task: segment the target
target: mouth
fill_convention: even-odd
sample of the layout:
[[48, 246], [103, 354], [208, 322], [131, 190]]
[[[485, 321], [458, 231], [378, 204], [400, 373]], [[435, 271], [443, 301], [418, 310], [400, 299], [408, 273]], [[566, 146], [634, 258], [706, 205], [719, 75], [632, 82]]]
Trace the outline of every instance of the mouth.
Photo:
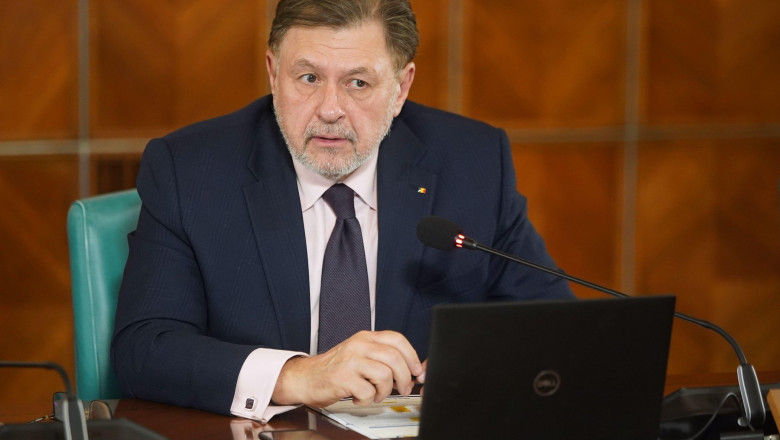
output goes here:
[[313, 139], [316, 139], [324, 141], [337, 141], [346, 140], [345, 138], [334, 136], [322, 135], [320, 136], [312, 136]]
[[314, 136], [310, 138], [310, 142], [318, 146], [330, 147], [334, 147], [339, 146], [345, 144], [349, 142], [347, 139], [339, 137], [325, 136]]
[[350, 128], [344, 125], [335, 125], [317, 123], [307, 126], [304, 136], [305, 141], [303, 145], [310, 145], [315, 148], [320, 148], [336, 150], [347, 148], [353, 148], [357, 142], [357, 136]]
[[353, 144], [353, 140], [349, 138], [331, 134], [313, 134], [308, 137], [307, 144], [313, 144], [313, 146], [323, 148], [342, 148], [351, 146]]

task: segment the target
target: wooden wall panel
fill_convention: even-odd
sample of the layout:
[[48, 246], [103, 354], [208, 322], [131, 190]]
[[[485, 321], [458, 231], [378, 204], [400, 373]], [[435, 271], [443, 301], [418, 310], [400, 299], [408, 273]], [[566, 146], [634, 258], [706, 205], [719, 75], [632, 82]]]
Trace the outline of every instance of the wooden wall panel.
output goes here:
[[780, 82], [777, 77], [780, 67], [780, 2], [773, 0], [753, 0], [749, 1], [729, 0], [698, 0], [681, 2], [669, 1], [644, 1], [646, 19], [644, 44], [647, 49], [643, 57], [645, 75], [642, 89], [643, 103], [642, 119], [648, 123], [680, 124], [693, 123], [742, 123], [777, 122], [780, 118]]
[[616, 125], [623, 122], [625, 75], [625, 2], [617, 0], [554, 0], [541, 2], [532, 0], [467, 0], [464, 15], [466, 37], [464, 47], [464, 113], [509, 128], [522, 127], [581, 126]]
[[136, 186], [136, 180], [140, 165], [140, 155], [136, 153], [126, 153], [122, 154], [97, 154], [90, 157], [90, 165], [91, 175], [90, 180], [91, 186], [90, 190], [92, 194], [101, 194], [133, 188]]
[[[622, 145], [566, 144], [546, 145], [513, 145], [513, 155], [518, 182], [518, 190], [527, 197], [529, 218], [544, 238], [549, 251], [559, 266], [568, 273], [618, 290], [620, 279], [620, 239], [622, 184]], [[589, 298], [599, 298], [604, 296], [587, 288], [572, 285], [578, 297]]]
[[0, 139], [6, 140], [75, 137], [78, 129], [77, 98], [77, 21], [76, 0], [49, 1], [43, 0], [0, 1], [0, 124]]
[[409, 98], [414, 101], [439, 108], [446, 108], [448, 99], [448, 86], [450, 80], [448, 69], [448, 7], [450, 2], [446, 0], [412, 0], [411, 3], [417, 20], [420, 37], [420, 43], [415, 61], [416, 69], [416, 74]]
[[[777, 190], [780, 173], [780, 149], [774, 141], [674, 141], [645, 144], [641, 150], [637, 219], [638, 291], [648, 294], [670, 293], [678, 296], [678, 311], [712, 321], [725, 328], [741, 343], [750, 361], [759, 369], [780, 369], [780, 346], [773, 341], [780, 332], [780, 322], [775, 315], [780, 307], [780, 197]], [[675, 327], [669, 372], [732, 371], [736, 364], [733, 353], [728, 345], [713, 333], [691, 325], [677, 323]]]
[[264, 58], [266, 38], [264, 4], [251, 0], [237, 0], [229, 2], [202, 0], [183, 2], [148, 0], [111, 1], [96, 0], [91, 2], [91, 130], [94, 137], [139, 136], [159, 135], [190, 123], [236, 110], [264, 93], [267, 83]]
[[[0, 157], [0, 196], [4, 213], [0, 217], [0, 277], [3, 281], [0, 297], [0, 358], [7, 360], [43, 361], [52, 360], [62, 364], [72, 375], [73, 371], [73, 335], [69, 266], [65, 228], [66, 213], [72, 200], [77, 198], [78, 161], [75, 156], [58, 155], [35, 157]], [[0, 373], [0, 402], [28, 403], [44, 403], [43, 408], [51, 409], [51, 392], [64, 388], [58, 375], [45, 371], [2, 369]]]

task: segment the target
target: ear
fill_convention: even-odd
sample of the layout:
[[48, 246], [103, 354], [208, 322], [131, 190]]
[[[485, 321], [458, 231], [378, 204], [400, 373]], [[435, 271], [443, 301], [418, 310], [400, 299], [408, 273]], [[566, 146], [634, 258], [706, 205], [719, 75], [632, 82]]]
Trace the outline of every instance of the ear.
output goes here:
[[276, 79], [278, 68], [278, 60], [273, 52], [269, 48], [266, 52], [266, 56], [265, 58], [266, 62], [266, 66], [269, 79], [271, 92], [275, 94], [275, 89]]
[[409, 62], [402, 70], [399, 74], [398, 78], [399, 82], [400, 91], [395, 104], [394, 117], [399, 114], [407, 98], [414, 79], [416, 67], [414, 62]]

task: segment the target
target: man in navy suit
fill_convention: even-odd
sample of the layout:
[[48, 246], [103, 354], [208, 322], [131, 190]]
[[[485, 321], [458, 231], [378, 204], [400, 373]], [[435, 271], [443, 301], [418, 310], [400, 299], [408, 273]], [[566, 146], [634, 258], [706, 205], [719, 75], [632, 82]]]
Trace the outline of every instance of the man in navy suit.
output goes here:
[[[118, 304], [111, 359], [122, 390], [130, 396], [263, 420], [296, 404], [325, 405], [349, 396], [359, 405], [381, 400], [394, 389], [408, 394], [415, 378], [423, 382], [431, 307], [441, 303], [572, 298], [567, 282], [481, 253], [440, 251], [424, 247], [415, 236], [416, 225], [424, 216], [437, 215], [456, 221], [480, 242], [546, 265], [554, 265], [538, 235], [526, 217], [526, 199], [517, 192], [509, 144], [504, 132], [482, 123], [405, 101], [415, 75], [414, 57], [418, 41], [415, 19], [407, 0], [282, 0], [278, 5], [266, 58], [273, 93], [232, 114], [193, 125], [148, 143], [136, 185], [143, 202], [137, 230], [129, 236], [130, 251]], [[323, 258], [337, 216], [321, 196], [335, 183], [343, 183], [354, 192], [354, 209], [364, 244], [371, 325], [321, 354], [317, 348]]]

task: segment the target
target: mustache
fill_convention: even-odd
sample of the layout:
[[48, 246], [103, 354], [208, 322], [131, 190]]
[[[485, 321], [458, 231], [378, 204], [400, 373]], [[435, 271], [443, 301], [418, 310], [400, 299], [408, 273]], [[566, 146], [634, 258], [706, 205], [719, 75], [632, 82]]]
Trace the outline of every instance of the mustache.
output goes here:
[[339, 124], [329, 124], [315, 123], [308, 126], [307, 127], [304, 133], [304, 142], [308, 143], [313, 137], [333, 137], [346, 139], [352, 143], [357, 143], [357, 136], [354, 130]]

